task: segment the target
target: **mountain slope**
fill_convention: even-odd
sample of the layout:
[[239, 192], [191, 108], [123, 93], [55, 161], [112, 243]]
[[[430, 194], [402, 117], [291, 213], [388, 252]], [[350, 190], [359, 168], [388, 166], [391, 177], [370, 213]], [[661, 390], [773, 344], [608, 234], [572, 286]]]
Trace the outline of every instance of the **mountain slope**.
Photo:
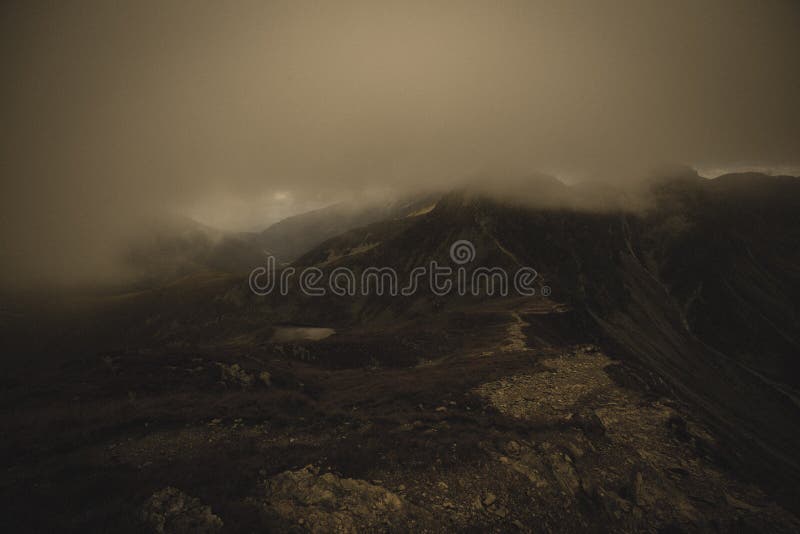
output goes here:
[[796, 179], [724, 177], [715, 182], [686, 175], [653, 183], [647, 211], [612, 209], [591, 212], [563, 202], [564, 186], [549, 182], [554, 204], [535, 208], [514, 198], [494, 199], [468, 191], [451, 193], [425, 214], [382, 220], [329, 239], [298, 259], [291, 267], [347, 268], [358, 274], [370, 266], [394, 266], [402, 275], [433, 260], [452, 266], [450, 247], [455, 240], [470, 240], [476, 256], [464, 266], [533, 267], [539, 271], [536, 296], [462, 296], [421, 290], [410, 296], [252, 295], [245, 277], [203, 272], [123, 295], [86, 297], [76, 303], [52, 296], [63, 309], [48, 320], [35, 306], [4, 316], [4, 352], [43, 368], [10, 369], [2, 385], [4, 481], [0, 484], [5, 519], [16, 530], [142, 531], [161, 517], [164, 503], [190, 503], [181, 520], [201, 519], [234, 532], [327, 528], [344, 520], [355, 530], [428, 531], [618, 532], [721, 531], [797, 532], [799, 415], [794, 393], [796, 290]]
[[[298, 266], [315, 265], [329, 270], [343, 265], [358, 273], [368, 266], [393, 266], [402, 274], [432, 259], [447, 263], [448, 246], [457, 239], [469, 239], [478, 251], [473, 265], [499, 266], [507, 270], [528, 264], [540, 273], [539, 283], [553, 288], [551, 298], [573, 308], [577, 323], [607, 344], [660, 377], [672, 392], [703, 411], [712, 425], [730, 446], [731, 459], [788, 491], [797, 486], [800, 470], [794, 453], [800, 445], [800, 406], [797, 393], [798, 377], [800, 262], [800, 179], [757, 175], [727, 175], [711, 181], [690, 174], [652, 183], [650, 208], [642, 212], [611, 211], [598, 213], [555, 208], [530, 208], [461, 193], [445, 197], [432, 212], [413, 221], [377, 223], [327, 241], [295, 262]], [[389, 321], [416, 313], [433, 313], [460, 304], [464, 298], [423, 294], [408, 298], [358, 297], [345, 306], [335, 301], [319, 306], [356, 322]]]
[[382, 220], [402, 218], [422, 213], [433, 207], [438, 199], [437, 194], [422, 194], [387, 201], [362, 203], [350, 202], [339, 203], [320, 209], [286, 218], [254, 236], [254, 242], [283, 262], [290, 262], [324, 241], [354, 228], [360, 227]]
[[254, 235], [246, 233], [225, 232], [204, 225], [186, 217], [172, 216], [153, 220], [141, 230], [139, 235], [128, 243], [122, 259], [123, 267], [134, 281], [134, 287], [153, 287], [193, 274], [212, 271], [234, 274], [244, 274], [263, 261], [265, 254], [253, 243]]

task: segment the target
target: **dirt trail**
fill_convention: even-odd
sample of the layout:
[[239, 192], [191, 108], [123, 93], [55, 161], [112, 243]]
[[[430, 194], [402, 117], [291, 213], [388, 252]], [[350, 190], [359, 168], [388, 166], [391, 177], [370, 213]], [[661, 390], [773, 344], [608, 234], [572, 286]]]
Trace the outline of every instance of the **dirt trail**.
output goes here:
[[515, 311], [510, 314], [513, 321], [507, 326], [507, 339], [506, 344], [501, 347], [500, 350], [505, 352], [514, 351], [525, 351], [529, 350], [527, 343], [526, 336], [523, 329], [530, 324], [522, 319], [518, 312]]
[[[41, 411], [38, 397], [21, 397], [12, 404], [19, 417], [9, 429], [8, 457], [18, 458], [0, 488], [0, 495], [12, 511], [11, 530], [53, 531], [59, 527], [88, 532], [119, 524], [118, 532], [141, 532], [147, 524], [155, 531], [173, 525], [203, 525], [207, 532], [285, 531], [400, 532], [478, 531], [483, 532], [583, 532], [597, 524], [612, 532], [734, 530], [800, 532], [798, 520], [769, 500], [758, 488], [737, 481], [715, 458], [717, 443], [681, 404], [634, 388], [633, 371], [593, 345], [545, 345], [536, 329], [564, 309], [544, 301], [518, 301], [459, 311], [423, 326], [436, 334], [446, 324], [458, 343], [432, 366], [336, 368], [325, 364], [341, 358], [340, 346], [324, 340], [311, 347], [317, 358], [309, 361], [292, 352], [254, 348], [246, 354], [200, 354], [193, 352], [133, 353], [89, 360], [65, 370], [47, 400], [64, 408], [64, 412]], [[379, 339], [384, 345], [413, 340], [412, 350], [428, 347], [416, 324], [406, 335]], [[76, 514], [72, 501], [104, 503]], [[49, 511], [38, 515], [23, 506], [29, 502]], [[487, 350], [491, 357], [473, 357]]]

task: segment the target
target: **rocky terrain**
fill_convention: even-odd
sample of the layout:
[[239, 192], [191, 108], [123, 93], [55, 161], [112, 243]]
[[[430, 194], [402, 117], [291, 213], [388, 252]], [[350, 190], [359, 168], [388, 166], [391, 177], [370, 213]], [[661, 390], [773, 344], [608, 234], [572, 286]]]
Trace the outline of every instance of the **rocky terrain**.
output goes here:
[[[12, 398], [15, 388], [5, 391], [6, 406], [16, 407], [4, 416], [6, 466], [2, 489], [8, 523], [17, 531], [98, 530], [173, 532], [268, 531], [356, 532], [361, 531], [604, 531], [721, 530], [796, 531], [800, 524], [795, 516], [729, 467], [723, 448], [690, 407], [663, 393], [651, 377], [591, 344], [542, 345], [532, 324], [550, 315], [570, 313], [544, 303], [513, 300], [508, 310], [463, 309], [447, 319], [451, 333], [479, 332], [470, 345], [408, 366], [330, 367], [321, 340], [299, 344], [317, 357], [310, 362], [298, 357], [261, 357], [257, 351], [231, 351], [222, 362], [204, 353], [173, 354], [141, 353], [92, 358], [62, 368], [50, 382], [40, 382], [24, 397]], [[404, 331], [410, 336], [421, 324]]]
[[[796, 182], [777, 178], [743, 205], [750, 177], [733, 176], [712, 185], [689, 178], [656, 185], [656, 203], [644, 214], [531, 209], [454, 192], [426, 213], [374, 223], [326, 241], [297, 260], [295, 265], [338, 266], [395, 265], [402, 273], [421, 261], [444, 259], [454, 238], [470, 239], [478, 250], [476, 265], [535, 265], [552, 296], [489, 298], [438, 297], [422, 293], [409, 298], [254, 297], [242, 277], [227, 273], [196, 273], [153, 288], [63, 302], [29, 301], [3, 316], [3, 350], [12, 355], [0, 391], [3, 473], [0, 488], [4, 525], [12, 532], [364, 532], [644, 532], [795, 532], [800, 530], [796, 449], [800, 442], [796, 383], [797, 259]], [[752, 224], [739, 224], [735, 216], [753, 212]]]

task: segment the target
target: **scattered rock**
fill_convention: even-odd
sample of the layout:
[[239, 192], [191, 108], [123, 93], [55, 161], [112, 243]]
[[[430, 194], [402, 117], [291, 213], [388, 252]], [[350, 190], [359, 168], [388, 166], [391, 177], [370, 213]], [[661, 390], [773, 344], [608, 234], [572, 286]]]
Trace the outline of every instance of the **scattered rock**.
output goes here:
[[596, 437], [605, 435], [606, 429], [602, 421], [595, 411], [593, 410], [581, 414], [575, 418], [575, 424], [584, 431], [587, 436]]
[[564, 492], [568, 495], [575, 495], [581, 487], [580, 481], [572, 464], [571, 460], [568, 456], [561, 453], [555, 453], [550, 456], [550, 460], [553, 474]]
[[253, 376], [248, 373], [237, 364], [227, 365], [226, 364], [217, 362], [221, 372], [221, 380], [228, 385], [236, 385], [243, 388], [248, 388], [252, 386], [255, 380]]
[[619, 519], [625, 514], [631, 512], [633, 508], [633, 504], [629, 501], [621, 497], [614, 491], [610, 489], [606, 489], [600, 486], [584, 485], [584, 490], [590, 495], [600, 502], [608, 515]]
[[519, 454], [521, 448], [518, 442], [512, 440], [507, 443], [505, 447], [506, 452], [511, 455], [515, 456]]
[[574, 459], [579, 459], [584, 456], [586, 451], [578, 444], [574, 442], [567, 442], [566, 447]]
[[753, 513], [757, 513], [761, 511], [761, 508], [752, 505], [736, 498], [725, 492], [724, 495], [726, 501], [729, 505], [738, 510], [741, 510]]
[[267, 371], [261, 371], [258, 376], [259, 380], [267, 387], [271, 387], [271, 374]]
[[192, 533], [207, 534], [219, 532], [223, 526], [222, 520], [217, 516], [213, 514], [210, 507], [203, 505], [199, 499], [192, 497], [173, 487], [166, 487], [152, 495], [146, 502], [142, 511], [142, 519], [158, 534], [174, 534]]
[[508, 514], [508, 509], [502, 506], [496, 506], [491, 509], [492, 513], [497, 516], [501, 518], [505, 518]]
[[527, 477], [530, 482], [538, 489], [544, 488], [548, 486], [547, 481], [541, 473], [546, 471], [546, 467], [543, 462], [539, 454], [534, 449], [518, 444], [519, 449], [515, 458], [509, 458], [498, 453], [488, 446], [484, 448], [493, 458], [519, 473]]
[[483, 510], [483, 504], [480, 496], [476, 496], [472, 504], [473, 508], [477, 510]]
[[633, 485], [633, 497], [636, 504], [645, 511], [656, 525], [662, 527], [668, 525], [695, 525], [701, 520], [696, 509], [688, 500], [686, 496], [676, 488], [664, 482], [657, 473], [648, 470], [647, 472], [640, 471], [635, 474]]
[[305, 522], [304, 526], [312, 532], [340, 532], [344, 533], [395, 529], [412, 529], [418, 519], [428, 516], [426, 512], [405, 501], [399, 496], [383, 487], [358, 479], [341, 478], [330, 472], [320, 475], [318, 469], [309, 466], [296, 471], [287, 471], [277, 475], [265, 483], [265, 507], [289, 522], [296, 523], [302, 518]]

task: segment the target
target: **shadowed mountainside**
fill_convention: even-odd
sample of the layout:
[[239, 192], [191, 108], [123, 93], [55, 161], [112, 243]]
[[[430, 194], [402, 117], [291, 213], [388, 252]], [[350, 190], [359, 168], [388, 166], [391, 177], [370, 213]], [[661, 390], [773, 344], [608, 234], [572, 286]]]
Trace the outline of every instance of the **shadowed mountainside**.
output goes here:
[[439, 195], [433, 194], [421, 194], [380, 202], [370, 202], [363, 205], [352, 203], [341, 203], [287, 218], [271, 226], [255, 236], [254, 243], [275, 256], [280, 262], [292, 262], [301, 255], [324, 241], [354, 228], [361, 227], [378, 221], [402, 218], [424, 213], [435, 205]]
[[[643, 211], [585, 211], [557, 202], [545, 209], [465, 191], [451, 193], [413, 217], [391, 217], [330, 238], [300, 257], [292, 267], [348, 268], [357, 273], [370, 266], [393, 266], [402, 277], [433, 260], [449, 265], [451, 243], [466, 238], [477, 252], [467, 267], [536, 268], [536, 297], [439, 296], [423, 288], [412, 296], [255, 296], [239, 274], [197, 272], [151, 289], [65, 299], [59, 296], [17, 307], [3, 317], [4, 351], [18, 358], [1, 389], [7, 480], [1, 487], [9, 521], [18, 530], [53, 530], [57, 525], [90, 532], [125, 525], [124, 531], [208, 529], [246, 532], [260, 529], [417, 531], [537, 531], [747, 530], [796, 531], [800, 415], [796, 399], [799, 179], [735, 174], [708, 181], [689, 173], [651, 183], [650, 197]], [[325, 337], [293, 339], [287, 332], [325, 326]], [[561, 186], [548, 182], [549, 194], [559, 196]]]
[[[596, 213], [557, 209], [532, 209], [459, 193], [442, 199], [435, 210], [419, 220], [371, 225], [328, 241], [299, 260], [298, 265], [347, 266], [358, 272], [369, 265], [390, 265], [405, 273], [431, 257], [445, 263], [450, 242], [468, 238], [479, 252], [473, 264], [499, 266], [509, 271], [519, 265], [533, 266], [540, 274], [538, 283], [552, 287], [553, 299], [571, 306], [582, 319], [579, 323], [665, 379], [676, 392], [704, 410], [731, 442], [737, 442], [750, 459], [794, 487], [800, 472], [794, 453], [800, 443], [797, 383], [800, 348], [798, 301], [800, 281], [800, 179], [759, 175], [725, 175], [711, 181], [688, 174], [652, 183], [650, 208], [639, 214], [616, 211]], [[351, 314], [356, 321], [385, 321], [411, 314], [446, 308], [453, 298], [428, 295], [408, 299], [364, 298], [336, 314]]]

